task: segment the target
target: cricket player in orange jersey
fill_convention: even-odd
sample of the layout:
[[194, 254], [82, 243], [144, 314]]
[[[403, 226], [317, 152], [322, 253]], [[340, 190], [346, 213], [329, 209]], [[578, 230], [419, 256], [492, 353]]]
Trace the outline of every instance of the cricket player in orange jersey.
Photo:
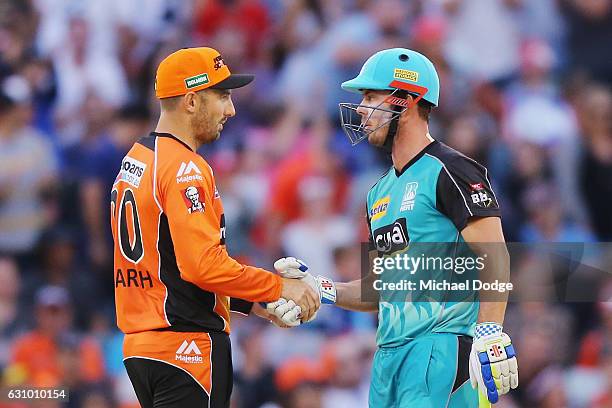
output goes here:
[[245, 86], [253, 80], [253, 76], [231, 74], [218, 51], [211, 48], [187, 48], [175, 52], [161, 62], [156, 75], [156, 95], [160, 100], [161, 114], [155, 131], [139, 140], [125, 156], [111, 192], [111, 226], [114, 239], [114, 279], [118, 327], [124, 332], [124, 363], [141, 405], [145, 407], [228, 407], [232, 388], [232, 370], [230, 344], [230, 310], [249, 314], [252, 309], [260, 316], [276, 320], [255, 302], [276, 302], [280, 297], [294, 301], [305, 320], [310, 319], [320, 305], [319, 296], [306, 284], [299, 280], [285, 279], [263, 269], [240, 264], [228, 255], [225, 245], [225, 221], [222, 204], [211, 167], [196, 151], [202, 144], [217, 140], [225, 122], [236, 114], [231, 97], [231, 89]]

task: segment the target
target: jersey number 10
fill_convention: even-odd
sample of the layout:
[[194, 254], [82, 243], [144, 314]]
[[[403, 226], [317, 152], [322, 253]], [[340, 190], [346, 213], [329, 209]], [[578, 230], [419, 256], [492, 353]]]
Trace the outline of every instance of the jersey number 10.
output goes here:
[[[111, 213], [113, 222], [118, 221], [117, 228], [117, 235], [121, 252], [124, 257], [132, 262], [137, 263], [141, 260], [144, 254], [144, 250], [141, 230], [136, 202], [134, 194], [132, 190], [128, 188], [124, 191], [119, 210], [119, 217], [117, 218], [118, 189], [113, 189], [111, 193]], [[130, 235], [128, 229], [128, 215], [127, 211], [128, 203], [131, 208], [131, 214], [133, 231], [133, 244], [130, 243]]]

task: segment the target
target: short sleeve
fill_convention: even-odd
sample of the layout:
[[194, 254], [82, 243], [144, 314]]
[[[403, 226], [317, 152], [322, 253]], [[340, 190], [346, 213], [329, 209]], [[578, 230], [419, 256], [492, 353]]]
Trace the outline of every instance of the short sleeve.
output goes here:
[[436, 207], [439, 211], [450, 219], [460, 232], [465, 228], [472, 217], [501, 217], [499, 205], [489, 179], [487, 168], [464, 156], [460, 156], [444, 164], [437, 179], [436, 194]]

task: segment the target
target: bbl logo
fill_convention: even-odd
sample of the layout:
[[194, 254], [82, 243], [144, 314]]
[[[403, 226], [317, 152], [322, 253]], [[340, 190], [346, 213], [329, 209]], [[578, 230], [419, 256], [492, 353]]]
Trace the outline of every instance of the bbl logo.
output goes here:
[[388, 255], [400, 250], [404, 249], [408, 246], [409, 240], [405, 218], [398, 218], [393, 224], [384, 226], [377, 229], [373, 232], [374, 243], [377, 251], [380, 253]]
[[489, 196], [483, 184], [484, 183], [474, 183], [470, 185], [470, 190], [471, 192], [470, 196], [473, 203], [481, 207], [487, 208], [490, 207], [493, 201]]

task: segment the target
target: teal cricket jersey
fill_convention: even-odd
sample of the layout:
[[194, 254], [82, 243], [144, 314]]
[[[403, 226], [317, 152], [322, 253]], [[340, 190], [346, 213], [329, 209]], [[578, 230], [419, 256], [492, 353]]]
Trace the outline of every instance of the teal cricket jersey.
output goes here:
[[[367, 199], [368, 221], [370, 229], [370, 249], [377, 251], [379, 256], [393, 256], [397, 255], [455, 257], [460, 255], [456, 248], [467, 248], [460, 234], [472, 217], [500, 216], [499, 206], [491, 187], [486, 168], [473, 160], [440, 142], [433, 141], [399, 171], [392, 167], [369, 191]], [[394, 346], [403, 344], [409, 339], [432, 333], [451, 333], [473, 336], [473, 326], [477, 318], [479, 303], [472, 292], [466, 293], [465, 301], [446, 300], [444, 296], [431, 296], [417, 290], [409, 293], [394, 291], [381, 292], [377, 341], [378, 346]], [[453, 271], [434, 269], [418, 270], [412, 276], [404, 270], [397, 270], [392, 274], [385, 272], [379, 278], [397, 280], [397, 274], [403, 274], [416, 282], [423, 279], [450, 280], [456, 278]], [[418, 245], [421, 243], [445, 243], [438, 245]]]

